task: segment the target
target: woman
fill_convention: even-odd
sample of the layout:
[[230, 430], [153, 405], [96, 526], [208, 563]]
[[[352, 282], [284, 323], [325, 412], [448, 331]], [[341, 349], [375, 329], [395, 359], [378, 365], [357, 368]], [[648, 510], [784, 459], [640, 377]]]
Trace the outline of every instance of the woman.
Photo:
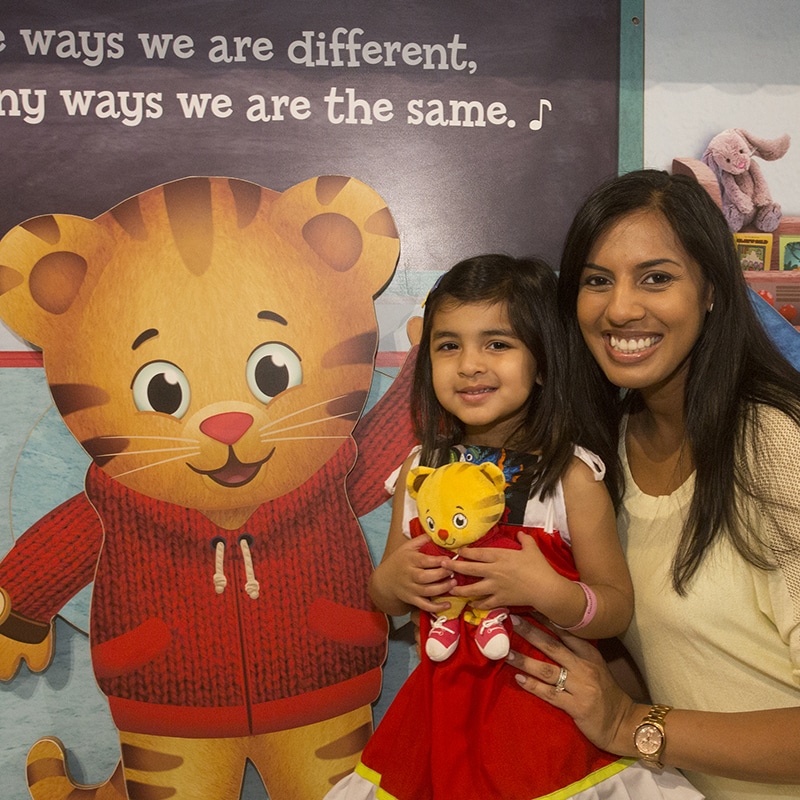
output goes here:
[[800, 376], [770, 342], [753, 312], [725, 219], [705, 191], [691, 179], [646, 169], [611, 180], [589, 196], [570, 229], [561, 265], [558, 303], [569, 330], [579, 419], [587, 425], [580, 440], [605, 458], [611, 490], [621, 496], [618, 523], [635, 588], [635, 616], [624, 640], [658, 705], [637, 703], [620, 689], [591, 645], [564, 633], [558, 640], [519, 622], [518, 632], [558, 662], [556, 667], [511, 653], [521, 687], [571, 714], [588, 738], [605, 750], [679, 767], [711, 800], [800, 798]]

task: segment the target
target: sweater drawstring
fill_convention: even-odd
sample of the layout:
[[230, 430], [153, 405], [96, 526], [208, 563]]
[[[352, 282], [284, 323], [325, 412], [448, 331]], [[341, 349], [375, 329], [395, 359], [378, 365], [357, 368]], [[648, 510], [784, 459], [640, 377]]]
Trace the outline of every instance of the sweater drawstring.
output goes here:
[[[239, 543], [243, 558], [246, 580], [244, 588], [248, 596], [254, 600], [258, 598], [260, 591], [260, 585], [255, 576], [250, 548], [253, 542], [252, 536], [244, 535], [239, 538]], [[224, 592], [228, 582], [224, 572], [225, 542], [220, 536], [211, 541], [215, 551], [215, 568], [213, 578], [214, 589], [218, 595]]]
[[242, 535], [239, 540], [240, 548], [242, 552], [246, 577], [245, 590], [249, 597], [254, 600], [258, 598], [260, 590], [260, 585], [255, 577], [250, 549], [253, 541], [251, 536], [246, 535]]
[[215, 549], [215, 569], [213, 579], [214, 587], [217, 594], [223, 593], [227, 585], [227, 579], [224, 574], [224, 559], [225, 543], [223, 539], [216, 538], [211, 542]]

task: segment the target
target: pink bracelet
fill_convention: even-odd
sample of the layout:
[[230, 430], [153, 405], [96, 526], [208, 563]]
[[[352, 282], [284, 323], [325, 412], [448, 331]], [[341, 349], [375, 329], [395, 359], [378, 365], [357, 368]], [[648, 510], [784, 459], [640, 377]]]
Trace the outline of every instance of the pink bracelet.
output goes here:
[[586, 597], [587, 605], [582, 619], [575, 625], [567, 627], [559, 626], [562, 630], [566, 630], [571, 632], [579, 630], [589, 625], [594, 618], [597, 610], [597, 601], [596, 596], [592, 589], [581, 581], [576, 581], [577, 585], [582, 589]]

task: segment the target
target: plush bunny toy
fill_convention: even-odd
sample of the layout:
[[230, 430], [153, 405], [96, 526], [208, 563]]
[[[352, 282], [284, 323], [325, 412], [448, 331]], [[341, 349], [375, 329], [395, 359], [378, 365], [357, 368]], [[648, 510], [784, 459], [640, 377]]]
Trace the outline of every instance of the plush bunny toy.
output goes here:
[[735, 232], [752, 223], [758, 230], [769, 232], [777, 228], [781, 218], [781, 207], [773, 201], [768, 187], [760, 168], [752, 157], [757, 156], [769, 161], [782, 157], [788, 149], [791, 137], [787, 134], [772, 140], [760, 139], [741, 129], [729, 129], [721, 132], [710, 141], [702, 158], [716, 175], [720, 185], [723, 211], [731, 230]]

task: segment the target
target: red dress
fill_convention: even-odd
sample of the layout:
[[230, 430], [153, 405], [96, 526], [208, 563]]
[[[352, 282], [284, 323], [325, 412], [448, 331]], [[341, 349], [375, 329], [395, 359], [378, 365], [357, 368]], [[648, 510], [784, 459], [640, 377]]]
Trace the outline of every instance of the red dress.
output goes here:
[[[597, 749], [582, 735], [569, 715], [519, 688], [514, 677], [516, 671], [503, 661], [490, 661], [480, 653], [462, 618], [462, 638], [453, 656], [437, 664], [425, 657], [401, 688], [364, 751], [356, 773], [382, 790], [379, 796], [410, 800], [485, 800], [489, 799], [524, 800], [545, 796], [600, 771], [595, 782], [629, 765], [630, 761]], [[482, 461], [500, 459], [507, 474], [507, 505], [513, 516], [520, 518], [528, 500], [528, 486], [523, 477], [532, 457], [486, 448], [469, 448], [464, 452]], [[578, 578], [570, 546], [557, 532], [505, 522], [500, 525], [518, 549], [516, 534], [520, 530], [532, 536], [555, 569], [572, 580]], [[548, 660], [520, 637], [512, 635], [512, 648], [538, 659]], [[529, 609], [511, 609], [538, 626]], [[431, 623], [429, 616], [422, 614], [423, 642]]]

